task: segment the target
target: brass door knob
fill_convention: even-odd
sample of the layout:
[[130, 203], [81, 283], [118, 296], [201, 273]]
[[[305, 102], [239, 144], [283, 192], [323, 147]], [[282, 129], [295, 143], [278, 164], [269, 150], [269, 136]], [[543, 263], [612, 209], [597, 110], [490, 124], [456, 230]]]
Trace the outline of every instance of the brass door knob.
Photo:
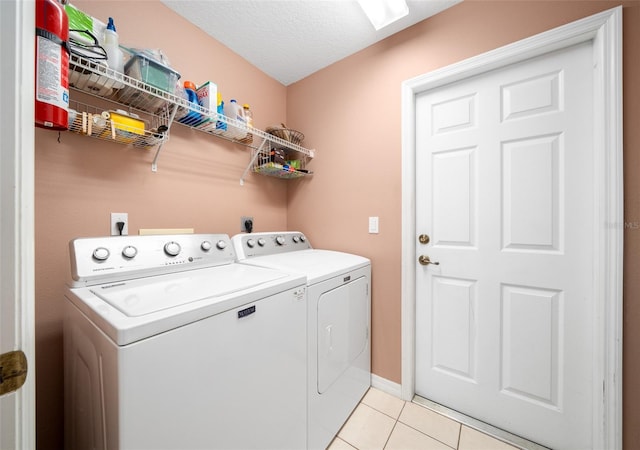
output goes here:
[[430, 238], [429, 236], [425, 234], [421, 234], [419, 237], [419, 242], [422, 244], [427, 244], [430, 242]]
[[418, 260], [421, 265], [427, 265], [431, 264], [433, 265], [437, 265], [441, 264], [439, 262], [431, 261], [429, 257], [424, 255], [420, 255]]

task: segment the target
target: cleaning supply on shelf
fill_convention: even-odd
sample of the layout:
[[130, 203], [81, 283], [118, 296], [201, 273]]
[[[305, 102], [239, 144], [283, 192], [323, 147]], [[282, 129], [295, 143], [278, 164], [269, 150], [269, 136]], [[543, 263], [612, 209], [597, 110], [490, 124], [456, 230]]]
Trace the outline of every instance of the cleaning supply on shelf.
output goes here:
[[[69, 30], [69, 36], [70, 40], [75, 40], [76, 42], [90, 46], [96, 45], [100, 46], [104, 44], [102, 40], [106, 28], [106, 24], [100, 20], [80, 10], [76, 6], [64, 1], [64, 9], [68, 16]], [[97, 38], [98, 42], [94, 42]]]
[[175, 119], [178, 120], [188, 114], [189, 110], [187, 106], [189, 103], [189, 97], [183, 86], [183, 84], [176, 80], [176, 85], [174, 90], [175, 96], [179, 98], [178, 107], [175, 115]]
[[[217, 93], [217, 100], [216, 111], [219, 119], [224, 116], [224, 102], [222, 99], [222, 95], [219, 90]], [[217, 120], [215, 129], [214, 134], [220, 134], [224, 133], [228, 129], [226, 121], [221, 120]]]
[[[202, 115], [197, 108], [193, 109], [189, 108], [187, 114], [177, 120], [181, 123], [189, 125], [194, 126], [198, 125], [203, 119]], [[184, 81], [184, 91], [188, 98], [189, 103], [193, 106], [197, 107], [200, 106], [197, 95], [196, 90], [195, 84], [190, 81]]]
[[228, 124], [227, 132], [223, 134], [230, 138], [239, 140], [245, 138], [247, 134], [246, 131], [246, 119], [244, 116], [244, 110], [235, 99], [231, 99], [224, 112], [226, 117], [231, 119]]
[[[123, 53], [119, 46], [119, 38], [115, 26], [113, 18], [109, 17], [107, 26], [104, 32], [104, 48], [107, 54], [107, 63], [109, 67], [119, 74], [124, 74], [124, 58]], [[120, 88], [124, 86], [122, 83], [117, 83], [118, 85], [113, 88]]]
[[[254, 127], [253, 118], [253, 114], [249, 104], [244, 104], [243, 107], [244, 116], [246, 121], [247, 127], [250, 130]], [[253, 143], [253, 134], [250, 132], [241, 140], [244, 143]]]
[[245, 119], [247, 126], [252, 128], [254, 127], [253, 120], [253, 114], [250, 108], [250, 104], [244, 104], [243, 107], [243, 111]]
[[197, 88], [196, 92], [199, 104], [204, 108], [205, 112], [203, 115], [203, 119], [197, 128], [207, 131], [214, 131], [216, 128], [217, 116], [216, 114], [218, 93], [216, 84], [208, 81]]
[[145, 135], [145, 122], [137, 115], [133, 113], [118, 109], [118, 110], [103, 111], [100, 115], [104, 120], [105, 127], [100, 137], [107, 139], [110, 137], [111, 139], [121, 143], [131, 144], [141, 137]]

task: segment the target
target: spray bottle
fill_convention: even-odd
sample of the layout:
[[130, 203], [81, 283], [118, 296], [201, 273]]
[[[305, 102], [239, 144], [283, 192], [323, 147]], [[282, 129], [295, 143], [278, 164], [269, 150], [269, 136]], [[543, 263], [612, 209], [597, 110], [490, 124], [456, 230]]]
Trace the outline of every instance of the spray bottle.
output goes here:
[[[119, 46], [119, 38], [115, 26], [113, 18], [109, 16], [107, 28], [106, 27], [104, 34], [104, 48], [107, 54], [107, 65], [116, 72], [116, 77], [121, 78], [124, 71], [124, 62], [123, 53]], [[121, 83], [117, 83], [112, 87], [119, 89], [125, 85]]]

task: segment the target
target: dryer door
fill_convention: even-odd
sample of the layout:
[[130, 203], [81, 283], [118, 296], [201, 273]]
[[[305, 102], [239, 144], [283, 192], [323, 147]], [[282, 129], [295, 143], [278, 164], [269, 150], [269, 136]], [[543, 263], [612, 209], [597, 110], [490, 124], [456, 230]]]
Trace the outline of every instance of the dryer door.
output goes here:
[[368, 308], [369, 302], [368, 279], [363, 276], [348, 283], [326, 292], [319, 297], [318, 304], [318, 318], [317, 339], [318, 363], [317, 367], [318, 393], [322, 395], [348, 369], [353, 365], [358, 358], [368, 347]]

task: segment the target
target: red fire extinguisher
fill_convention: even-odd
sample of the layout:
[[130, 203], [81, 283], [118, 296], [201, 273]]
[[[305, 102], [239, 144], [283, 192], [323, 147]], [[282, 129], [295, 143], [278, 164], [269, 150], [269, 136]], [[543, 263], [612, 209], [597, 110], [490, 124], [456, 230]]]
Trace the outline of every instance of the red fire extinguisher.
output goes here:
[[68, 116], [69, 94], [68, 86], [69, 52], [67, 44], [69, 29], [67, 15], [62, 5], [55, 0], [36, 0], [36, 23], [35, 100], [35, 126], [56, 130], [66, 130], [68, 126]]

